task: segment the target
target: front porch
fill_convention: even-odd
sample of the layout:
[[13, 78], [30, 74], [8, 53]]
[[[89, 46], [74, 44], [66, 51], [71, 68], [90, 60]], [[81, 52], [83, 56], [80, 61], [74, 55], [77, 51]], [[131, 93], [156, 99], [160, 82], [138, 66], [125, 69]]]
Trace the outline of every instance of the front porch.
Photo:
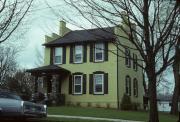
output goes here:
[[51, 100], [52, 104], [64, 105], [65, 103], [65, 95], [61, 93], [61, 89], [63, 80], [69, 76], [71, 72], [68, 70], [60, 67], [56, 65], [46, 65], [48, 66], [44, 66], [32, 69], [27, 70], [27, 72], [31, 73], [32, 76], [34, 76], [34, 94], [35, 94], [39, 92], [43, 93], [45, 95], [46, 101], [50, 102]]

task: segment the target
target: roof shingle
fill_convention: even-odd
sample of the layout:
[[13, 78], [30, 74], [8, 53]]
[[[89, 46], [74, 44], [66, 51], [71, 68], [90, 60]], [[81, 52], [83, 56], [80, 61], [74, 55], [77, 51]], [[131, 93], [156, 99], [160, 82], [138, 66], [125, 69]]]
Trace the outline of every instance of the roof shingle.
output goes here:
[[81, 43], [93, 41], [113, 41], [115, 39], [114, 32], [114, 27], [108, 27], [106, 28], [98, 28], [94, 29], [82, 30], [71, 31], [64, 36], [57, 39], [53, 41], [43, 44], [45, 46], [56, 46], [66, 44], [77, 43]]

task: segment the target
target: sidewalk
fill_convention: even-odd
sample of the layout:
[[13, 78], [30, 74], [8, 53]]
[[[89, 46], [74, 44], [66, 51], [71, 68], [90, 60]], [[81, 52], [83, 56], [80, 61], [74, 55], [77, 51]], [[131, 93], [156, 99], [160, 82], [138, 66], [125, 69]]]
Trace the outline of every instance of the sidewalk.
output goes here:
[[99, 120], [104, 121], [117, 122], [141, 122], [143, 121], [138, 121], [128, 120], [116, 119], [104, 118], [90, 117], [77, 116], [73, 116], [59, 115], [48, 115], [48, 117], [62, 118], [66, 118], [77, 119], [90, 120]]

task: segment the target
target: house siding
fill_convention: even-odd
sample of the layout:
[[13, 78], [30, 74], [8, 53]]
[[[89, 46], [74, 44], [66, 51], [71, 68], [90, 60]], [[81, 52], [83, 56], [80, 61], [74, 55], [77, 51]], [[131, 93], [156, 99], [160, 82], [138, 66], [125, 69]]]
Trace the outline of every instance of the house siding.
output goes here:
[[[68, 70], [71, 71], [72, 74], [78, 72], [82, 72], [80, 73], [86, 74], [86, 94], [79, 95], [75, 95], [69, 94], [69, 77], [66, 77], [66, 78], [62, 80], [61, 89], [61, 93], [66, 95], [65, 96], [65, 100], [66, 104], [94, 107], [101, 107], [116, 108], [120, 107], [120, 104], [123, 96], [125, 92], [125, 78], [128, 74], [131, 78], [131, 97], [130, 95], [132, 102], [134, 102], [139, 103], [141, 108], [143, 108], [143, 97], [144, 93], [143, 86], [143, 75], [142, 68], [138, 67], [138, 69], [136, 72], [133, 68], [133, 62], [131, 59], [131, 67], [127, 67], [125, 64], [125, 55], [119, 50], [117, 50], [117, 48], [114, 44], [109, 42], [108, 45], [108, 49], [114, 52], [115, 54], [108, 52], [108, 61], [94, 63], [92, 56], [90, 59], [91, 52], [90, 54], [90, 47], [91, 47], [93, 43], [87, 43], [86, 48], [87, 48], [86, 53], [86, 57], [87, 57], [85, 62], [79, 64], [75, 64], [71, 61], [70, 60], [70, 45], [66, 45], [66, 63], [64, 64], [59, 65], [59, 66]], [[104, 73], [108, 73], [108, 94], [98, 95], [90, 94], [89, 91], [89, 74], [94, 74], [92, 73], [97, 71], [103, 71]], [[50, 48], [46, 47], [45, 50], [45, 61], [44, 59], [45, 64], [43, 65], [49, 65], [50, 63]], [[135, 77], [138, 81], [138, 97], [135, 97], [133, 93], [133, 80]], [[122, 44], [135, 48], [135, 46], [126, 39], [119, 37], [118, 36], [117, 41], [121, 41]], [[133, 53], [136, 54], [138, 59], [142, 59], [138, 51], [130, 49], [131, 57], [133, 57]], [[116, 27], [115, 28], [115, 33], [120, 35], [121, 36], [126, 36], [126, 34], [121, 30]], [[53, 40], [52, 38], [48, 38], [47, 37], [46, 42]], [[142, 61], [138, 61], [139, 64], [142, 64]], [[121, 45], [120, 49], [124, 50]], [[117, 52], [119, 56], [115, 55]]]
[[[117, 56], [113, 54], [110, 52], [108, 52], [108, 61], [100, 62], [96, 63], [92, 62], [89, 61], [90, 57], [90, 52], [89, 54], [90, 48], [90, 44], [87, 44], [87, 62], [79, 64], [75, 64], [69, 63], [70, 61], [70, 46], [66, 46], [66, 64], [59, 65], [62, 67], [72, 72], [71, 73], [81, 72], [85, 74], [86, 74], [86, 82], [87, 80], [86, 87], [86, 94], [79, 95], [75, 95], [69, 94], [69, 78], [63, 79], [62, 84], [61, 94], [65, 94], [65, 98], [66, 104], [80, 105], [83, 106], [102, 107], [118, 108], [117, 107]], [[102, 71], [106, 73], [108, 73], [108, 94], [101, 95], [97, 95], [89, 94], [89, 74], [91, 74], [96, 71]], [[50, 61], [50, 50], [49, 48], [45, 48], [45, 65], [49, 65]], [[109, 49], [110, 49], [116, 53], [117, 49], [112, 43], [109, 43], [108, 45]]]
[[[133, 68], [133, 60], [131, 60], [131, 67], [127, 67], [125, 64], [125, 55], [122, 51], [118, 50], [118, 55], [120, 55], [116, 58], [118, 58], [118, 89], [119, 87], [118, 91], [119, 107], [123, 96], [125, 92], [125, 79], [127, 75], [129, 75], [131, 79], [131, 95], [130, 97], [132, 102], [139, 103], [142, 110], [143, 106], [143, 102], [142, 104], [144, 92], [143, 87], [143, 76], [142, 67], [141, 69], [138, 65], [138, 68], [136, 72]], [[121, 44], [126, 45], [129, 47], [135, 48], [135, 46], [126, 39], [118, 36], [117, 41], [121, 41]], [[135, 97], [133, 93], [133, 80], [135, 77], [138, 81], [138, 97]], [[130, 49], [130, 53], [131, 57], [133, 57], [133, 53], [136, 54], [138, 59], [142, 59], [138, 51], [136, 50]], [[116, 28], [115, 31], [116, 34], [121, 34], [121, 36], [123, 36], [127, 37], [127, 35], [120, 29]], [[124, 51], [125, 49], [121, 46], [118, 48], [120, 48]], [[141, 64], [143, 62], [138, 60], [138, 63]], [[123, 57], [120, 57], [121, 56]]]

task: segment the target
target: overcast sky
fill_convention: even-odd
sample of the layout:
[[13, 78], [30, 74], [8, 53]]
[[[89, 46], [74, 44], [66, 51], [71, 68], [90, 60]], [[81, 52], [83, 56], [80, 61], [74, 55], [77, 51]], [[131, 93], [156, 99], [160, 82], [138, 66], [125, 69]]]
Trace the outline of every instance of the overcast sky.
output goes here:
[[[25, 35], [23, 37], [23, 41], [19, 43], [23, 43], [23, 50], [20, 52], [17, 60], [19, 64], [20, 68], [32, 68], [36, 67], [35, 63], [37, 59], [37, 58], [36, 54], [38, 49], [40, 51], [42, 55], [44, 55], [43, 48], [45, 48], [41, 45], [43, 44], [45, 39], [45, 35], [51, 35], [51, 33], [57, 33], [58, 35], [59, 27], [59, 21], [62, 20], [62, 19], [57, 16], [52, 10], [53, 9], [49, 8], [45, 1], [46, 0], [35, 0], [35, 2], [31, 9], [32, 9], [29, 13], [26, 19], [27, 19], [27, 24], [28, 24], [26, 28], [28, 28], [26, 31]], [[48, 4], [54, 8], [55, 10], [62, 6], [64, 7], [66, 6], [64, 2], [59, 0], [50, 0], [52, 1], [48, 1]], [[68, 27], [72, 29], [76, 29], [76, 27], [70, 24], [67, 24]], [[17, 31], [21, 31], [20, 29]]]

